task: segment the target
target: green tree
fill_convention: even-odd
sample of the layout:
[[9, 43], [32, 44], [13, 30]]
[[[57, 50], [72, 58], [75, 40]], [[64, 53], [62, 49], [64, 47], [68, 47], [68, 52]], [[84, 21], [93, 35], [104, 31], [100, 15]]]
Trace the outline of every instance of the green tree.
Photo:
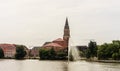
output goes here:
[[96, 42], [90, 41], [90, 43], [88, 45], [88, 49], [86, 51], [86, 57], [88, 58], [93, 57], [97, 57], [97, 46]]
[[113, 52], [112, 57], [114, 60], [119, 60], [119, 58], [120, 58], [118, 53], [114, 53]]
[[52, 47], [49, 51], [49, 56], [50, 58], [48, 59], [52, 60], [56, 59], [56, 53], [54, 49]]
[[54, 48], [49, 49], [43, 48], [42, 47], [39, 51], [39, 56], [41, 60], [63, 60], [67, 59], [67, 55], [69, 55], [63, 50], [59, 51], [55, 51]]
[[43, 60], [48, 59], [48, 50], [47, 49], [43, 49], [43, 48], [39, 50], [39, 55], [40, 59], [41, 59]]
[[106, 47], [108, 47], [108, 43], [107, 45], [106, 43], [98, 47], [98, 59], [107, 59]]
[[63, 60], [67, 59], [68, 55], [69, 54], [63, 51], [59, 51], [57, 52], [56, 53], [56, 59]]
[[49, 49], [46, 49], [42, 48], [41, 50], [40, 48], [39, 55], [40, 59], [44, 60], [48, 60], [46, 59], [51, 60], [57, 59], [56, 58], [56, 53], [54, 49], [53, 48]]
[[25, 50], [26, 47], [22, 45], [16, 45], [16, 51], [15, 58], [18, 59], [24, 59], [24, 58], [26, 55], [27, 54]]
[[4, 58], [4, 50], [3, 52], [2, 48], [0, 48], [0, 58]]
[[98, 59], [110, 59], [119, 60], [120, 58], [120, 41], [117, 40], [117, 41], [114, 40], [113, 42], [108, 44], [108, 43], [103, 44], [99, 46], [98, 51]]
[[91, 54], [90, 49], [87, 49], [85, 52], [86, 58], [90, 58], [91, 57], [90, 52]]

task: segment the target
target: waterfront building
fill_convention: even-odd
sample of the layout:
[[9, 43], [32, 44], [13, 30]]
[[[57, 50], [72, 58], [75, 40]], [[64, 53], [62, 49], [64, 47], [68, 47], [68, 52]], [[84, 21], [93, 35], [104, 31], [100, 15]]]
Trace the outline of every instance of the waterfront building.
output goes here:
[[14, 58], [15, 57], [16, 49], [15, 45], [13, 44], [0, 44], [0, 48], [2, 48], [4, 52], [4, 57], [7, 58]]
[[79, 51], [86, 51], [88, 47], [83, 45], [84, 46], [76, 46]]
[[54, 48], [55, 51], [58, 51], [67, 49], [68, 47], [70, 35], [70, 31], [68, 21], [67, 17], [66, 20], [64, 28], [64, 31], [63, 38], [56, 38], [58, 39], [51, 41], [53, 42], [45, 42], [43, 46], [41, 47], [49, 49]]
[[37, 58], [39, 58], [39, 52], [40, 46], [36, 46], [31, 49], [30, 50], [30, 57]]

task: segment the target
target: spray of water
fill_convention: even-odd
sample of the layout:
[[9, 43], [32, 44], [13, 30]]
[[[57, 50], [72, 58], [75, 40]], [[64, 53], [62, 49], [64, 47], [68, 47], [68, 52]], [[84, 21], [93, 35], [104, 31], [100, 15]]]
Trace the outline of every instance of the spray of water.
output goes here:
[[74, 46], [72, 39], [71, 41], [71, 37], [69, 41], [68, 54], [68, 62], [71, 61], [76, 61], [80, 59], [79, 52], [77, 48], [76, 46], [75, 48], [75, 44]]
[[70, 47], [71, 56], [73, 56], [73, 60], [75, 61], [80, 59], [79, 53], [78, 49], [74, 46]]

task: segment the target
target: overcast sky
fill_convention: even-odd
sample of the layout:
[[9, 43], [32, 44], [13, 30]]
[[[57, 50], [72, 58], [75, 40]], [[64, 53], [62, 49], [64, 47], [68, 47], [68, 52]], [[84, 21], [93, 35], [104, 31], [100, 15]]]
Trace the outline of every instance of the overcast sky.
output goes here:
[[0, 0], [0, 43], [8, 43], [23, 44], [29, 46], [41, 46], [44, 42], [49, 41], [51, 41], [55, 39], [63, 36], [63, 30], [65, 23], [65, 18], [68, 17], [71, 31], [71, 40], [74, 44], [75, 45], [85, 45], [87, 44], [89, 40], [93, 39], [99, 43], [97, 44], [101, 44], [105, 42], [111, 42], [111, 41], [116, 39], [120, 39], [120, 0]]

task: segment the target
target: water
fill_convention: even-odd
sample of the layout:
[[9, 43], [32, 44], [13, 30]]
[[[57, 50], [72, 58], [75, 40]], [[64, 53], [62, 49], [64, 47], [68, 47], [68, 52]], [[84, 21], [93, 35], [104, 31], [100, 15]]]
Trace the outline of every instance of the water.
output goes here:
[[0, 71], [120, 71], [120, 64], [114, 63], [102, 63], [92, 62], [80, 61], [70, 62], [68, 65], [67, 61], [47, 61], [31, 60], [20, 60], [22, 61], [16, 60], [0, 60]]
[[0, 60], [0, 71], [67, 71], [67, 67], [65, 66], [67, 66], [67, 62], [63, 61], [46, 61], [32, 60]]
[[72, 62], [68, 65], [69, 67], [69, 71], [120, 71], [120, 64], [116, 63], [105, 63], [91, 62], [82, 61], [78, 61], [76, 62]]

